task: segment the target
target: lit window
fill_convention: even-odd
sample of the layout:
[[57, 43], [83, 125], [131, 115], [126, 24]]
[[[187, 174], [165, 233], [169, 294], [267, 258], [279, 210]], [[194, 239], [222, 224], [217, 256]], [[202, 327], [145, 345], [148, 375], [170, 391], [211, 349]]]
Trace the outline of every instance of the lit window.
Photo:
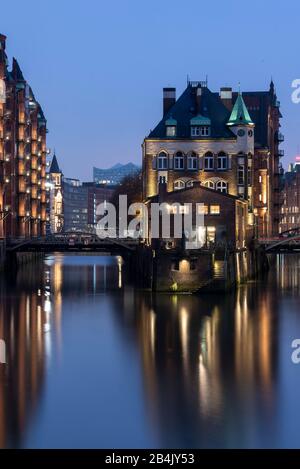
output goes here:
[[227, 168], [227, 155], [224, 153], [222, 152], [218, 154], [217, 161], [217, 166], [218, 170], [226, 170]]
[[158, 163], [157, 167], [159, 168], [157, 169], [163, 170], [168, 168], [168, 161], [167, 154], [164, 152], [160, 152], [162, 153], [159, 153], [157, 161]]
[[208, 215], [208, 206], [203, 204], [198, 204], [198, 214], [201, 215]]
[[182, 214], [189, 214], [189, 206], [187, 205], [182, 205], [184, 206], [180, 206], [179, 209], [179, 213]]
[[181, 189], [185, 187], [185, 183], [181, 180], [178, 180], [174, 182], [174, 189], [177, 190]]
[[166, 129], [166, 136], [171, 137], [175, 137], [176, 135], [176, 126], [167, 126]]
[[214, 181], [210, 180], [208, 180], [204, 182], [204, 186], [209, 188], [211, 189], [215, 189], [215, 185]]
[[207, 229], [207, 242], [209, 243], [213, 243], [215, 242], [216, 228], [213, 226], [208, 226]]
[[177, 152], [174, 158], [174, 169], [177, 170], [183, 170], [184, 168], [184, 157], [182, 152]]
[[185, 204], [186, 205], [172, 204], [174, 205], [170, 206], [170, 213], [175, 214], [189, 214], [189, 206]]
[[214, 158], [212, 153], [206, 153], [206, 155], [204, 157], [204, 169], [207, 170], [213, 170], [214, 168]]
[[188, 156], [188, 169], [191, 170], [197, 170], [198, 168], [198, 162], [197, 155], [194, 153], [193, 153]]
[[211, 205], [210, 208], [210, 214], [213, 215], [219, 215], [220, 213], [220, 206], [218, 205]]

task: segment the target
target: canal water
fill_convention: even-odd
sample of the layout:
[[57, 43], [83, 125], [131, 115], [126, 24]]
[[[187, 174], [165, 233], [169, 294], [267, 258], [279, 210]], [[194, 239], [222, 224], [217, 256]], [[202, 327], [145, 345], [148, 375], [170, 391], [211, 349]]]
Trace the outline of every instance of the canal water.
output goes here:
[[201, 296], [154, 294], [136, 291], [125, 281], [121, 258], [82, 256], [65, 256], [55, 253], [39, 264], [24, 267], [3, 277], [0, 284], [0, 338], [6, 343], [6, 364], [0, 364], [0, 447], [30, 448], [247, 448], [300, 447], [300, 366], [291, 361], [291, 342], [300, 336], [300, 255], [279, 255], [272, 260], [272, 267], [268, 276], [238, 289], [234, 294]]

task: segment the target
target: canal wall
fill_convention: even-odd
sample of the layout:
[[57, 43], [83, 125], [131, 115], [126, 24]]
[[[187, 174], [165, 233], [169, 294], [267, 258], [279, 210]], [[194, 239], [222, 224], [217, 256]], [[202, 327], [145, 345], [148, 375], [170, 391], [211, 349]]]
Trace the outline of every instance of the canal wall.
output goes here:
[[32, 263], [39, 261], [44, 258], [44, 253], [38, 252], [8, 252], [6, 251], [3, 258], [1, 265], [1, 269], [4, 270], [9, 270], [17, 268], [20, 266]]
[[6, 255], [6, 245], [5, 240], [0, 240], [0, 271], [4, 268]]
[[267, 270], [268, 262], [264, 250], [258, 247], [251, 249], [243, 249], [230, 252], [226, 250], [177, 252], [165, 250], [153, 250], [149, 247], [140, 247], [131, 260], [131, 267], [135, 277], [135, 281], [138, 286], [150, 289], [157, 292], [190, 293], [228, 291], [240, 284], [257, 277], [260, 272]]

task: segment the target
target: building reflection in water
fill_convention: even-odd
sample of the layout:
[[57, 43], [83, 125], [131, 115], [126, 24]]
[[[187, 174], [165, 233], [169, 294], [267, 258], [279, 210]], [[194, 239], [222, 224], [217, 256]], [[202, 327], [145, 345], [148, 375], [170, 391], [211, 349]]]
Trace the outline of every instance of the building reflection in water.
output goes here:
[[20, 268], [17, 274], [12, 272], [8, 274], [10, 278], [2, 279], [1, 286], [0, 315], [0, 337], [4, 338], [6, 343], [7, 363], [0, 368], [1, 375], [0, 386], [0, 448], [19, 445], [19, 437], [26, 428], [27, 420], [36, 408], [38, 398], [42, 388], [45, 366], [44, 353], [47, 341], [46, 333], [48, 329], [50, 320], [49, 301], [45, 287], [45, 272], [41, 264]]
[[[119, 257], [98, 265], [92, 262], [90, 258], [84, 262], [78, 257], [64, 257], [58, 254], [49, 258], [44, 262], [25, 265], [1, 280], [0, 319], [0, 337], [6, 341], [7, 365], [0, 365], [0, 448], [9, 447], [18, 447], [21, 443], [19, 439], [24, 435], [28, 421], [34, 413], [38, 399], [42, 391], [47, 361], [51, 359], [52, 348], [55, 347], [58, 358], [62, 340], [61, 321], [63, 296], [101, 293], [109, 287], [122, 288], [122, 261]], [[112, 264], [117, 264], [117, 268], [111, 268]]]
[[[133, 308], [136, 312], [134, 322], [142, 356], [146, 398], [150, 418], [157, 437], [163, 446], [208, 447], [227, 444], [238, 445], [246, 436], [243, 432], [251, 432], [251, 424], [247, 430], [243, 420], [258, 413], [266, 413], [266, 420], [272, 426], [272, 415], [275, 411], [276, 399], [274, 382], [277, 366], [276, 335], [277, 319], [276, 302], [273, 294], [262, 286], [253, 284], [246, 287], [241, 287], [235, 294], [223, 296], [206, 296], [199, 298], [190, 296], [144, 295], [135, 295], [135, 304]], [[219, 422], [226, 422], [226, 436], [223, 424], [218, 428]], [[214, 443], [210, 438], [214, 432]]]
[[47, 382], [47, 369], [49, 362], [60, 358], [60, 351], [64, 340], [62, 314], [68, 314], [64, 307], [66, 299], [75, 299], [79, 307], [78, 312], [85, 311], [83, 305], [92, 299], [97, 302], [97, 295], [109, 297], [109, 314], [114, 316], [113, 325], [121, 330], [123, 341], [134, 341], [141, 356], [141, 374], [143, 381], [143, 402], [147, 411], [147, 419], [156, 442], [163, 447], [240, 447], [258, 444], [253, 436], [258, 426], [266, 445], [268, 434], [276, 441], [274, 422], [278, 405], [277, 384], [279, 343], [278, 338], [278, 297], [287, 293], [299, 295], [300, 260], [287, 256], [277, 256], [277, 266], [267, 283], [263, 280], [239, 288], [235, 293], [224, 295], [207, 295], [203, 296], [155, 294], [136, 291], [122, 280], [122, 259], [54, 255], [41, 264], [24, 266], [16, 274], [1, 282], [0, 317], [0, 338], [5, 338], [7, 345], [7, 365], [0, 365], [0, 447], [20, 447]]

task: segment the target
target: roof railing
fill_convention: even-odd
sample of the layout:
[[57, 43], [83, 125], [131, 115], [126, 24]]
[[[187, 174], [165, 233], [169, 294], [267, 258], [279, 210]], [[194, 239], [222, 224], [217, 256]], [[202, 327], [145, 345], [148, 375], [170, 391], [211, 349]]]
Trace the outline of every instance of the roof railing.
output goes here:
[[207, 87], [207, 80], [203, 81], [190, 81], [189, 79], [188, 84], [188, 85], [194, 88], [199, 87]]

